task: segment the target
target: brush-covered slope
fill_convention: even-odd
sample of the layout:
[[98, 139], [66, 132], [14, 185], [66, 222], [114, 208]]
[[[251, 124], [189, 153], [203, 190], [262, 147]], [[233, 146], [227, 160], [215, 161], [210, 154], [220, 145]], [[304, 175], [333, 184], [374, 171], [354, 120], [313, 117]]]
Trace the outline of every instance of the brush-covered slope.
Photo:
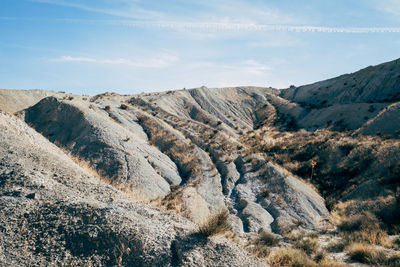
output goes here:
[[193, 223], [173, 213], [160, 210], [127, 197], [124, 193], [103, 182], [69, 158], [66, 154], [17, 118], [0, 112], [0, 265], [20, 266], [139, 266], [264, 266], [238, 246], [221, 237], [207, 239], [193, 233], [197, 230]]

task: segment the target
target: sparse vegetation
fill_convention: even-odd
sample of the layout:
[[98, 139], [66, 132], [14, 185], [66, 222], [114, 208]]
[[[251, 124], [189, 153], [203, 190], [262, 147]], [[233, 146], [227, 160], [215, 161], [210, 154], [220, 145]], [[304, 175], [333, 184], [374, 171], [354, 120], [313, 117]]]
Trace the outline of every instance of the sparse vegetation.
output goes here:
[[161, 125], [154, 119], [150, 117], [142, 116], [138, 116], [139, 122], [147, 133], [152, 144], [159, 148], [162, 152], [167, 154], [176, 164], [180, 173], [184, 180], [184, 183], [190, 179], [194, 180], [201, 175], [202, 171], [200, 164], [198, 162], [197, 154], [195, 148], [186, 143], [170, 130], [167, 129]]
[[268, 232], [262, 231], [257, 238], [251, 241], [247, 246], [247, 251], [260, 258], [267, 258], [269, 255], [271, 251], [271, 247], [277, 246], [280, 242], [280, 238], [273, 234]]
[[316, 261], [312, 260], [303, 250], [292, 248], [283, 248], [278, 251], [272, 255], [266, 262], [272, 266], [270, 267], [347, 267], [348, 265], [343, 262], [337, 261], [323, 257], [325, 256], [323, 255], [316, 259]]
[[350, 216], [342, 221], [338, 226], [339, 231], [341, 231], [343, 237], [349, 241], [356, 242], [366, 242], [371, 244], [387, 246], [390, 247], [391, 243], [388, 237], [386, 232], [381, 229], [380, 223], [378, 219], [372, 214], [368, 212], [364, 212], [360, 215], [354, 215]]

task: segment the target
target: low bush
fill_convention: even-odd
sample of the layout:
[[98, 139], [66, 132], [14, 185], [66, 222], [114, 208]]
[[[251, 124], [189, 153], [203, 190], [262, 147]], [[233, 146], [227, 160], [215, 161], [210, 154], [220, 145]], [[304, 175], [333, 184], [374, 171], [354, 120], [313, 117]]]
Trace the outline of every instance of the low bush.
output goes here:
[[127, 108], [129, 107], [125, 104], [121, 104], [120, 107], [120, 109], [125, 110], [129, 109]]
[[318, 239], [316, 238], [306, 237], [306, 238], [298, 240], [295, 244], [294, 246], [298, 249], [300, 249], [307, 253], [309, 255], [316, 252], [319, 247]]

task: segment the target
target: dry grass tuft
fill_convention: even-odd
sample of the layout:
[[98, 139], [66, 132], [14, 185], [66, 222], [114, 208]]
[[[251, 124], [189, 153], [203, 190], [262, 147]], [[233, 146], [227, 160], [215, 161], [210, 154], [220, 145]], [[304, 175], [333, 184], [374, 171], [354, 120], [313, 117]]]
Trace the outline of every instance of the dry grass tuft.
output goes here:
[[349, 265], [343, 262], [337, 261], [330, 259], [325, 259], [320, 262], [319, 262], [317, 266], [322, 267], [349, 267]]
[[204, 236], [209, 237], [213, 236], [217, 234], [221, 234], [230, 230], [231, 230], [231, 226], [228, 221], [229, 213], [229, 211], [225, 208], [210, 216], [198, 227], [198, 233]]
[[385, 254], [381, 251], [379, 251], [371, 245], [362, 243], [353, 243], [346, 248], [347, 252], [352, 260], [359, 262], [364, 263], [375, 265], [385, 262], [386, 260]]
[[271, 265], [271, 267], [288, 267], [292, 266], [294, 267], [299, 266], [297, 267], [306, 266], [315, 267], [318, 265], [313, 261], [301, 250], [290, 248], [286, 248], [280, 250], [273, 255], [268, 259], [267, 263]]

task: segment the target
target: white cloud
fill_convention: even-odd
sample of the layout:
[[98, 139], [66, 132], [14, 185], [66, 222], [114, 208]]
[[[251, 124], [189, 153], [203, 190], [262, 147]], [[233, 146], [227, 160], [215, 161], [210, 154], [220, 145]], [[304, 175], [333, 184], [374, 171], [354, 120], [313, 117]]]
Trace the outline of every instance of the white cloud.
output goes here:
[[64, 56], [54, 59], [54, 61], [61, 62], [69, 62], [90, 63], [106, 65], [123, 65], [132, 67], [137, 68], [166, 68], [179, 61], [179, 58], [172, 55], [164, 54], [157, 57], [150, 58], [145, 60], [134, 60], [123, 58], [116, 58], [108, 59], [100, 58], [82, 57]]

